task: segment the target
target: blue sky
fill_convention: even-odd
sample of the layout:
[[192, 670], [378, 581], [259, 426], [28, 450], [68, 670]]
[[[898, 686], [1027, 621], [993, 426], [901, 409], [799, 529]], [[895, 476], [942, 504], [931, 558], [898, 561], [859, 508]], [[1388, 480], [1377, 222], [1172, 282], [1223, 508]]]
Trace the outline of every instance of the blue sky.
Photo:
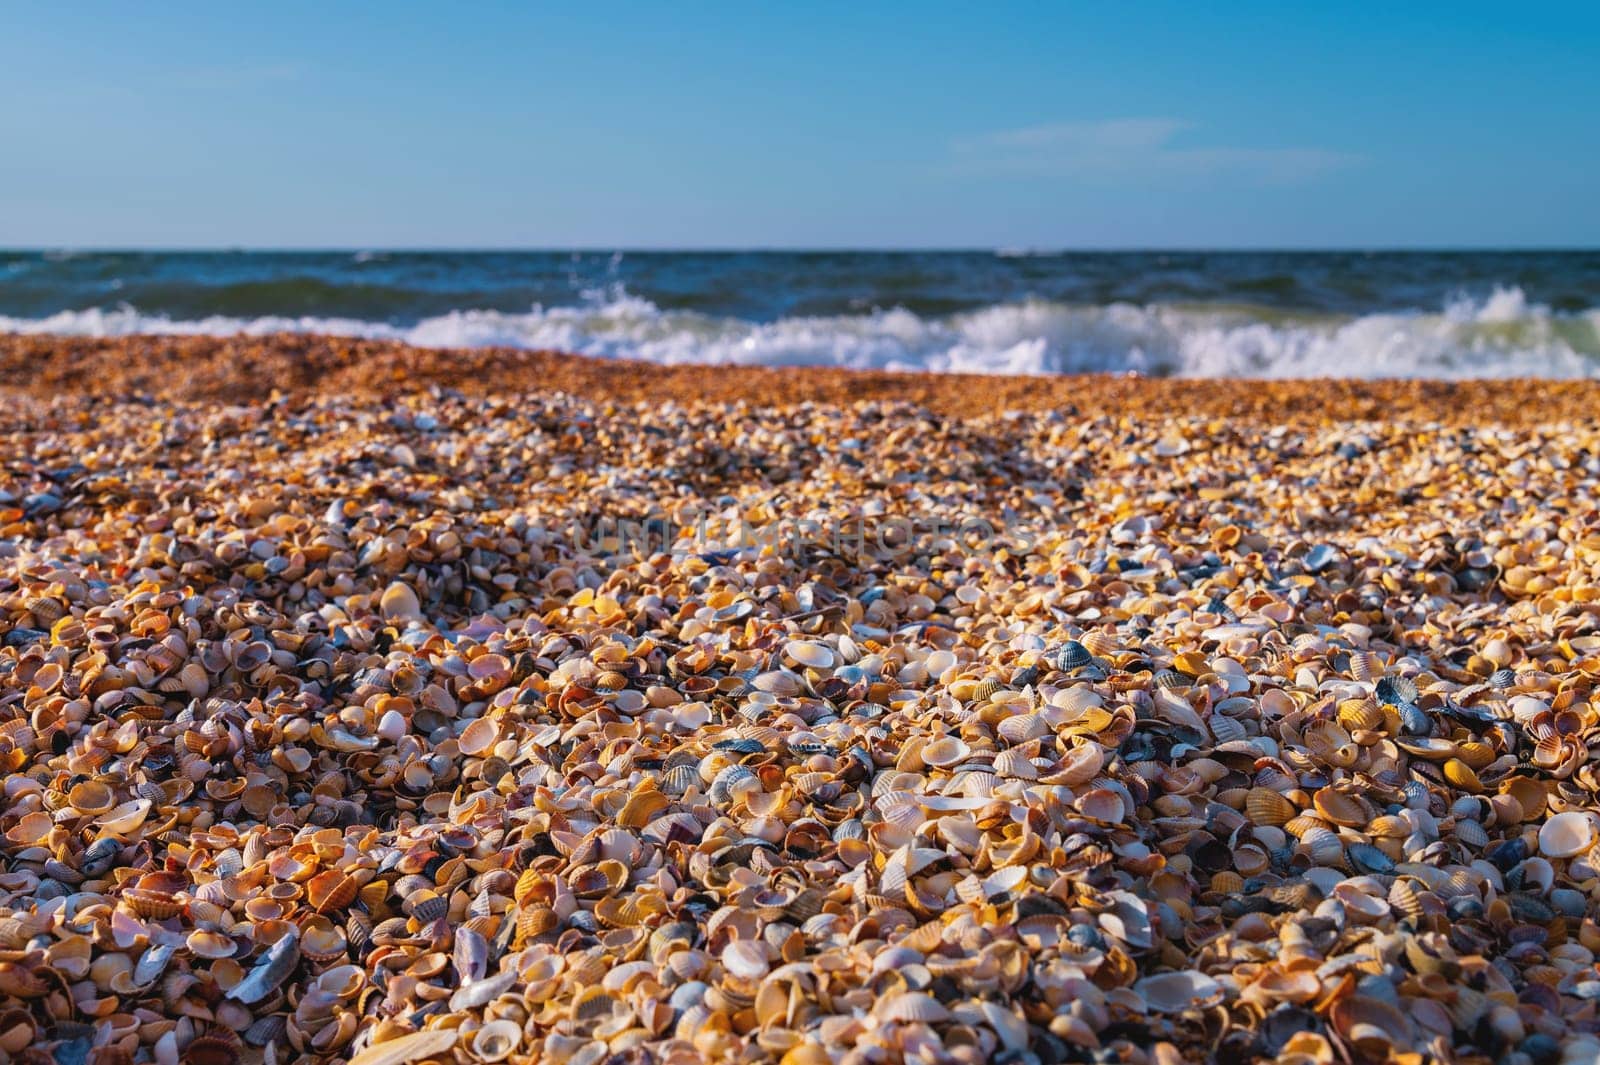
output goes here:
[[561, 14], [537, 5], [426, 5], [390, 4], [159, 5], [9, 5], [0, 11], [0, 246], [501, 247], [1226, 247], [1593, 246], [1600, 243], [1600, 8], [1558, 5], [1231, 4], [1055, 5], [583, 5]]

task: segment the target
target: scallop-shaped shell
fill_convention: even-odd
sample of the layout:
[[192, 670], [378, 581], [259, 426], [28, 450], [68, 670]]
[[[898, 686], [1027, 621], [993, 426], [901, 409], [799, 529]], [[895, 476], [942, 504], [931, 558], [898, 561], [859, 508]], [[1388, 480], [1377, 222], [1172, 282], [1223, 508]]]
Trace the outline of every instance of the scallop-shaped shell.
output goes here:
[[314, 876], [306, 885], [306, 899], [313, 910], [319, 913], [337, 912], [346, 909], [354, 902], [360, 887], [355, 878], [339, 870], [328, 870]]
[[1569, 811], [1551, 816], [1539, 829], [1538, 840], [1540, 853], [1549, 858], [1568, 858], [1587, 853], [1595, 844], [1597, 833], [1596, 816], [1588, 811]]
[[186, 946], [195, 956], [210, 959], [216, 959], [232, 957], [237, 949], [235, 942], [229, 937], [219, 933], [203, 930], [196, 930], [187, 937]]
[[[1093, 661], [1093, 653], [1086, 643], [1068, 639], [1055, 651], [1055, 663], [1057, 668], [1064, 672], [1074, 672], [1087, 666]], [[1094, 633], [1085, 639], [1099, 643], [1103, 638], [1102, 633]], [[1116, 648], [1114, 644], [1100, 653], [1108, 653]]]
[[477, 1060], [488, 1063], [498, 1062], [515, 1053], [521, 1044], [522, 1030], [519, 1025], [509, 1020], [489, 1021], [472, 1035], [471, 1052]]
[[810, 641], [794, 640], [786, 644], [784, 648], [785, 654], [794, 662], [804, 667], [816, 669], [827, 669], [833, 666], [835, 659], [833, 651], [824, 644]]
[[1180, 691], [1191, 687], [1195, 679], [1173, 669], [1162, 669], [1153, 674], [1152, 683], [1156, 688], [1172, 691]]
[[303, 954], [314, 962], [322, 964], [345, 957], [347, 953], [348, 941], [347, 935], [325, 917], [316, 916], [309, 919], [302, 925], [300, 946]]
[[1415, 920], [1421, 917], [1424, 911], [1422, 892], [1414, 880], [1404, 877], [1396, 879], [1389, 892], [1388, 899], [1391, 905], [1404, 917]]
[[191, 1040], [185, 1048], [183, 1059], [185, 1065], [236, 1065], [240, 1060], [238, 1037], [231, 1032], [227, 1032], [226, 1037], [219, 1032], [197, 1037]]
[[1245, 812], [1252, 822], [1258, 825], [1283, 826], [1295, 817], [1298, 811], [1293, 802], [1281, 793], [1269, 788], [1257, 787], [1251, 789], [1246, 797]]
[[735, 940], [724, 949], [720, 957], [723, 968], [731, 975], [739, 979], [749, 981], [757, 981], [766, 975], [770, 967], [765, 943], [755, 940]]
[[420, 924], [430, 924], [447, 916], [450, 908], [448, 896], [430, 892], [421, 897], [411, 900], [409, 904], [411, 916]]
[[667, 768], [662, 777], [660, 786], [663, 793], [672, 796], [680, 796], [695, 788], [702, 786], [703, 782], [696, 766], [681, 764]]
[[1020, 713], [1003, 718], [995, 727], [996, 734], [1011, 744], [1018, 745], [1043, 737], [1051, 731], [1050, 726], [1041, 715], [1034, 713]]
[[1379, 875], [1387, 875], [1395, 871], [1396, 863], [1384, 851], [1370, 844], [1359, 842], [1353, 842], [1346, 849], [1346, 854], [1353, 869], [1361, 873]]
[[1121, 795], [1110, 788], [1095, 788], [1087, 791], [1078, 797], [1076, 805], [1080, 813], [1087, 817], [1109, 824], [1120, 824], [1128, 815], [1128, 811]]
[[160, 920], [177, 915], [183, 908], [183, 903], [169, 892], [134, 887], [124, 890], [122, 897], [125, 903], [137, 914], [142, 917]]
[[1404, 818], [1394, 815], [1385, 814], [1376, 817], [1368, 823], [1366, 831], [1369, 836], [1380, 838], [1404, 838], [1410, 834], [1412, 830], [1411, 824]]
[[1020, 750], [1008, 749], [1000, 752], [995, 758], [994, 767], [996, 775], [1015, 779], [1034, 780], [1039, 777], [1039, 770]]
[[1004, 686], [1000, 681], [993, 679], [985, 679], [972, 685], [967, 697], [969, 702], [976, 703], [983, 703], [988, 701], [997, 693], [1004, 690]]
[[140, 799], [122, 803], [101, 816], [97, 824], [101, 835], [125, 836], [143, 825], [153, 805], [149, 799]]
[[1371, 817], [1371, 808], [1364, 800], [1348, 792], [1324, 786], [1313, 795], [1313, 804], [1320, 815], [1335, 824], [1352, 827], [1365, 825]]
[[101, 781], [90, 780], [74, 785], [68, 794], [68, 800], [75, 812], [85, 815], [97, 815], [106, 813], [116, 805], [115, 795], [111, 788]]
[[1224, 992], [1221, 984], [1211, 977], [1199, 972], [1186, 970], [1158, 974], [1141, 979], [1134, 984], [1132, 990], [1151, 1010], [1160, 1013], [1179, 1013], [1209, 1008], [1222, 1000]]
[[735, 794], [753, 789], [760, 790], [760, 780], [749, 768], [740, 764], [732, 764], [726, 766], [717, 773], [708, 791], [708, 795], [713, 802], [720, 805], [730, 802]]
[[780, 669], [757, 674], [751, 681], [752, 686], [758, 690], [782, 697], [790, 697], [802, 695], [808, 689], [805, 680], [793, 672]]
[[1374, 694], [1380, 702], [1392, 705], [1415, 703], [1419, 696], [1418, 686], [1410, 678], [1398, 675], [1382, 677], [1375, 684]]
[[1385, 717], [1382, 709], [1374, 699], [1360, 699], [1358, 700], [1345, 700], [1339, 704], [1338, 713], [1339, 722], [1348, 730], [1376, 730], [1384, 727]]
[[888, 1023], [913, 1024], [931, 1024], [950, 1020], [950, 1011], [933, 995], [922, 992], [903, 992], [891, 998], [880, 1001], [876, 1009], [878, 1016]]
[[1397, 1008], [1382, 1000], [1362, 995], [1352, 995], [1335, 1003], [1329, 1016], [1333, 1027], [1344, 1041], [1364, 1056], [1380, 1060], [1386, 1059], [1395, 1047], [1409, 1046], [1412, 1039], [1412, 1026], [1410, 1020]]
[[458, 738], [458, 748], [462, 754], [470, 756], [480, 755], [488, 751], [497, 741], [499, 733], [499, 724], [490, 718], [478, 718], [469, 723]]
[[1408, 754], [1425, 760], [1442, 762], [1458, 755], [1461, 748], [1452, 740], [1430, 737], [1401, 737], [1395, 741], [1397, 746]]
[[1483, 790], [1483, 786], [1476, 772], [1464, 761], [1459, 758], [1451, 758], [1445, 762], [1442, 768], [1442, 772], [1446, 780], [1452, 785], [1467, 791], [1475, 793]]
[[1336, 833], [1326, 827], [1318, 826], [1307, 829], [1301, 836], [1299, 845], [1316, 865], [1334, 867], [1342, 864], [1344, 853], [1343, 842]]
[[1238, 719], [1226, 714], [1215, 713], [1207, 721], [1214, 738], [1218, 744], [1242, 742], [1248, 738], [1248, 732], [1245, 725]]
[[923, 761], [930, 765], [942, 768], [946, 768], [962, 763], [971, 753], [971, 749], [965, 742], [953, 737], [944, 737], [922, 747], [921, 756]]
[[1488, 832], [1480, 822], [1470, 819], [1463, 819], [1456, 822], [1454, 830], [1454, 835], [1459, 842], [1471, 849], [1478, 850], [1486, 846], [1489, 840]]

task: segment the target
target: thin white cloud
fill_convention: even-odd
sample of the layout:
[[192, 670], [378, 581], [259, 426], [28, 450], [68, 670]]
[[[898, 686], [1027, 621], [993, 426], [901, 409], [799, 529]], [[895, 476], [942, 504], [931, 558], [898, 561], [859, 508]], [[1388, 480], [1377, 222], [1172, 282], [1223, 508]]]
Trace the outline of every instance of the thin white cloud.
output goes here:
[[1192, 123], [1168, 116], [1061, 122], [1000, 131], [955, 141], [952, 146], [957, 168], [963, 172], [1102, 178], [1165, 175], [1188, 176], [1227, 172], [1274, 183], [1301, 181], [1363, 161], [1360, 155], [1310, 147], [1249, 148], [1226, 146], [1188, 146], [1175, 142], [1180, 135], [1198, 128]]

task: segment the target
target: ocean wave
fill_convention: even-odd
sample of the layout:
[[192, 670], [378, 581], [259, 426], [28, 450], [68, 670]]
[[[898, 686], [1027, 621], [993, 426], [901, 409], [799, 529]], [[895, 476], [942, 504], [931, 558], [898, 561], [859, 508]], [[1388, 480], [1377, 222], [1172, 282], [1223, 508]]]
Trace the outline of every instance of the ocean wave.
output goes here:
[[1021, 374], [1120, 372], [1197, 377], [1586, 377], [1600, 374], [1600, 307], [1569, 314], [1530, 302], [1520, 288], [1506, 287], [1477, 300], [1459, 298], [1434, 311], [1415, 310], [1348, 316], [1288, 312], [1252, 306], [1117, 303], [1097, 306], [1037, 301], [1003, 304], [945, 316], [923, 316], [901, 308], [852, 315], [793, 316], [766, 323], [669, 309], [613, 289], [585, 305], [537, 308], [521, 313], [487, 310], [459, 310], [403, 325], [347, 317], [214, 315], [190, 320], [144, 313], [130, 306], [61, 312], [42, 318], [0, 317], [0, 332], [91, 336], [313, 333], [395, 340], [426, 347], [509, 346], [666, 363], [789, 365]]

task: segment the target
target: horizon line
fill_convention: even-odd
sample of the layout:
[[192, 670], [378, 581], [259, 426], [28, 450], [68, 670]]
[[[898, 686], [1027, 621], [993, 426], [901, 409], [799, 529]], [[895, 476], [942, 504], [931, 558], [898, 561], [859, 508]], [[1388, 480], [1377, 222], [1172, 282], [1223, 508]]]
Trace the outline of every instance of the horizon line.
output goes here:
[[1043, 257], [1078, 255], [1136, 254], [1346, 254], [1549, 253], [1572, 254], [1600, 253], [1600, 245], [1514, 244], [1468, 244], [1410, 245], [1100, 245], [1066, 246], [1000, 245], [809, 246], [761, 245], [740, 246], [724, 245], [521, 245], [178, 245], [0, 245], [0, 254], [332, 254], [336, 253], [433, 254], [831, 254], [980, 254]]

